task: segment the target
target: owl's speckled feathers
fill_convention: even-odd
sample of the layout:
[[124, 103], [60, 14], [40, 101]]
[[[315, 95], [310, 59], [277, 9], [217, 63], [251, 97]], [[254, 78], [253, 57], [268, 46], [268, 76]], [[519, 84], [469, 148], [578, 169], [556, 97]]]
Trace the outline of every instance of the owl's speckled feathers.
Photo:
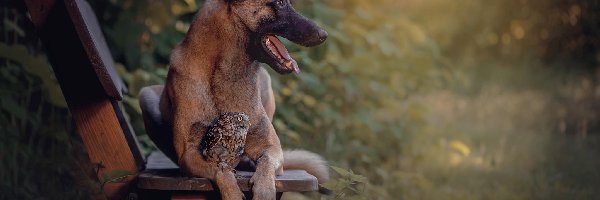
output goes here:
[[249, 118], [245, 113], [235, 112], [222, 113], [218, 118], [214, 120], [208, 128], [206, 133], [202, 139], [199, 146], [199, 151], [205, 160], [216, 163], [221, 169], [233, 169], [238, 163], [244, 151], [244, 147], [248, 130], [250, 126]]

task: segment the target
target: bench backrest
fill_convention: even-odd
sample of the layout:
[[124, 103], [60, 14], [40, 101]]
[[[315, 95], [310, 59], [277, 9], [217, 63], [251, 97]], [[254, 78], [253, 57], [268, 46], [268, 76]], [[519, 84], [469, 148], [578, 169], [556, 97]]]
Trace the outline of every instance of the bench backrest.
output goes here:
[[[100, 168], [98, 176], [101, 181], [104, 174], [112, 171], [123, 170], [136, 174], [144, 167], [144, 161], [139, 149], [135, 136], [123, 112], [121, 101], [125, 87], [114, 67], [114, 62], [106, 43], [93, 10], [85, 0], [25, 0], [28, 9], [33, 22], [44, 45], [49, 59], [64, 96], [74, 119], [79, 133], [87, 149], [91, 162], [99, 164]], [[131, 179], [119, 184], [109, 184], [104, 187], [104, 192], [111, 199], [123, 197]]]

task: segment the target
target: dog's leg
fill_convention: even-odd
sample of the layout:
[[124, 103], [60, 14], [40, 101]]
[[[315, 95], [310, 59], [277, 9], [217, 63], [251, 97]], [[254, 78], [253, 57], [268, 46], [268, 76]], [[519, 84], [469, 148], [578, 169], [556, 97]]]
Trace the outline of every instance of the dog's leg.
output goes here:
[[276, 198], [275, 176], [283, 173], [282, 165], [283, 159], [282, 148], [281, 150], [280, 142], [267, 116], [265, 116], [260, 120], [260, 124], [257, 129], [250, 133], [247, 138], [246, 148], [246, 152], [250, 158], [256, 162], [256, 171], [251, 180], [253, 195], [254, 195], [253, 200], [271, 200]]
[[[196, 107], [188, 106], [188, 110], [185, 112], [179, 112], [179, 115], [174, 116], [174, 125], [173, 129], [174, 137], [174, 142], [178, 164], [181, 169], [189, 175], [196, 177], [202, 177], [214, 180], [217, 171], [217, 167], [203, 159], [198, 149], [200, 141], [206, 130], [208, 125], [201, 122], [207, 120], [203, 120], [193, 113], [198, 113]], [[187, 105], [194, 105], [191, 103]]]
[[198, 149], [198, 145], [204, 132], [206, 131], [206, 126], [201, 123], [194, 123], [189, 131], [188, 137], [184, 143], [185, 145], [185, 149], [183, 155], [180, 157], [179, 162], [180, 167], [185, 171], [196, 177], [204, 177], [215, 181], [224, 200], [241, 200], [245, 198], [237, 183], [237, 179], [232, 171], [224, 171], [220, 169], [215, 165], [203, 159]]
[[233, 172], [229, 170], [219, 170], [216, 172], [215, 179], [216, 183], [220, 191], [223, 200], [238, 200], [245, 199], [243, 194], [240, 189], [237, 183], [237, 180], [235, 176], [234, 172]]
[[205, 97], [209, 90], [206, 86], [202, 85], [193, 84], [194, 82], [187, 77], [178, 75], [177, 71], [171, 69], [168, 80], [172, 80], [165, 86], [165, 98], [171, 103], [171, 107], [173, 130], [173, 142], [178, 164], [184, 171], [195, 177], [205, 177], [210, 179], [214, 178], [216, 171], [210, 164], [203, 159], [198, 150], [199, 143], [205, 132], [209, 124], [217, 113], [207, 97]]
[[276, 174], [280, 174], [283, 172], [277, 173], [278, 171], [282, 171], [281, 164], [282, 159], [278, 158], [278, 154], [282, 154], [280, 149], [270, 147], [269, 149], [265, 150], [264, 154], [257, 160], [257, 168], [255, 173], [251, 179], [252, 189], [254, 197], [253, 200], [268, 200], [275, 199], [276, 197], [275, 178]]
[[[200, 142], [209, 125], [203, 123], [197, 118], [185, 118], [179, 119], [180, 115], [175, 117], [174, 141], [178, 157], [178, 165], [186, 172], [195, 177], [203, 177], [214, 180], [217, 171], [217, 167], [203, 159], [198, 148]], [[197, 120], [195, 123], [190, 119]]]
[[259, 97], [260, 95], [262, 105], [266, 113], [270, 120], [271, 121], [273, 120], [273, 116], [275, 112], [276, 106], [273, 91], [271, 85], [271, 79], [268, 73], [265, 69], [261, 67], [258, 73], [258, 78], [257, 82], [259, 90]]

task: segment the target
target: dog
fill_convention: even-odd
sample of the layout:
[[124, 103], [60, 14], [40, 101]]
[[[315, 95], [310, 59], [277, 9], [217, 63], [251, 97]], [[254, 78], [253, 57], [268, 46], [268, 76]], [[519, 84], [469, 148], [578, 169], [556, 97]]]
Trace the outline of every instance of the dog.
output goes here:
[[248, 130], [244, 152], [256, 165], [256, 171], [251, 179], [253, 198], [260, 200], [276, 199], [275, 177], [283, 172], [283, 168], [289, 169], [300, 168], [317, 177], [319, 184], [328, 179], [328, 169], [323, 160], [318, 155], [305, 151], [293, 151], [283, 152], [279, 139], [271, 122], [275, 111], [275, 102], [270, 78], [266, 70], [259, 66], [259, 62], [266, 63], [279, 74], [300, 73], [300, 69], [277, 36], [283, 37], [297, 44], [308, 47], [319, 45], [325, 41], [329, 34], [313, 22], [295, 11], [289, 0], [206, 0], [203, 7], [196, 15], [185, 38], [173, 49], [170, 59], [170, 67], [160, 102], [160, 109], [164, 122], [172, 126], [173, 133], [174, 159], [182, 170], [193, 176], [208, 178], [216, 182], [224, 199], [244, 199], [243, 195], [239, 189], [233, 173], [222, 173], [203, 159], [198, 150], [198, 145], [211, 122], [223, 112], [243, 112], [249, 116], [251, 126]]

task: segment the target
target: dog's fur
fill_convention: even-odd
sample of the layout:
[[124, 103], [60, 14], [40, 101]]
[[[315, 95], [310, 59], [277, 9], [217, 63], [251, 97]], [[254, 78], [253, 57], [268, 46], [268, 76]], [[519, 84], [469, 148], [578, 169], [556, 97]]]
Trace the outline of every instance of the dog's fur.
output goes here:
[[293, 71], [288, 68], [283, 67], [272, 58], [268, 57], [261, 43], [265, 34], [274, 34], [279, 35], [304, 46], [314, 46], [324, 41], [327, 34], [312, 22], [295, 12], [288, 0], [207, 0], [197, 15], [185, 38], [172, 52], [169, 71], [165, 87], [161, 97], [160, 106], [164, 121], [172, 125], [176, 159], [181, 169], [193, 176], [204, 177], [215, 180], [220, 189], [224, 199], [242, 199], [243, 195], [238, 187], [233, 173], [225, 173], [221, 172], [204, 160], [198, 151], [198, 145], [211, 121], [224, 112], [244, 112], [249, 116], [251, 125], [247, 137], [245, 148], [245, 154], [256, 163], [256, 171], [251, 180], [254, 199], [266, 200], [275, 198], [275, 176], [282, 173], [284, 168], [302, 168], [319, 178], [319, 182], [325, 181], [328, 177], [327, 167], [319, 156], [303, 151], [297, 151], [286, 158], [285, 163], [300, 165], [284, 165], [284, 157], [279, 140], [271, 123], [275, 109], [275, 104], [269, 76], [266, 71], [259, 66], [258, 61], [267, 63], [278, 72], [283, 74]]

